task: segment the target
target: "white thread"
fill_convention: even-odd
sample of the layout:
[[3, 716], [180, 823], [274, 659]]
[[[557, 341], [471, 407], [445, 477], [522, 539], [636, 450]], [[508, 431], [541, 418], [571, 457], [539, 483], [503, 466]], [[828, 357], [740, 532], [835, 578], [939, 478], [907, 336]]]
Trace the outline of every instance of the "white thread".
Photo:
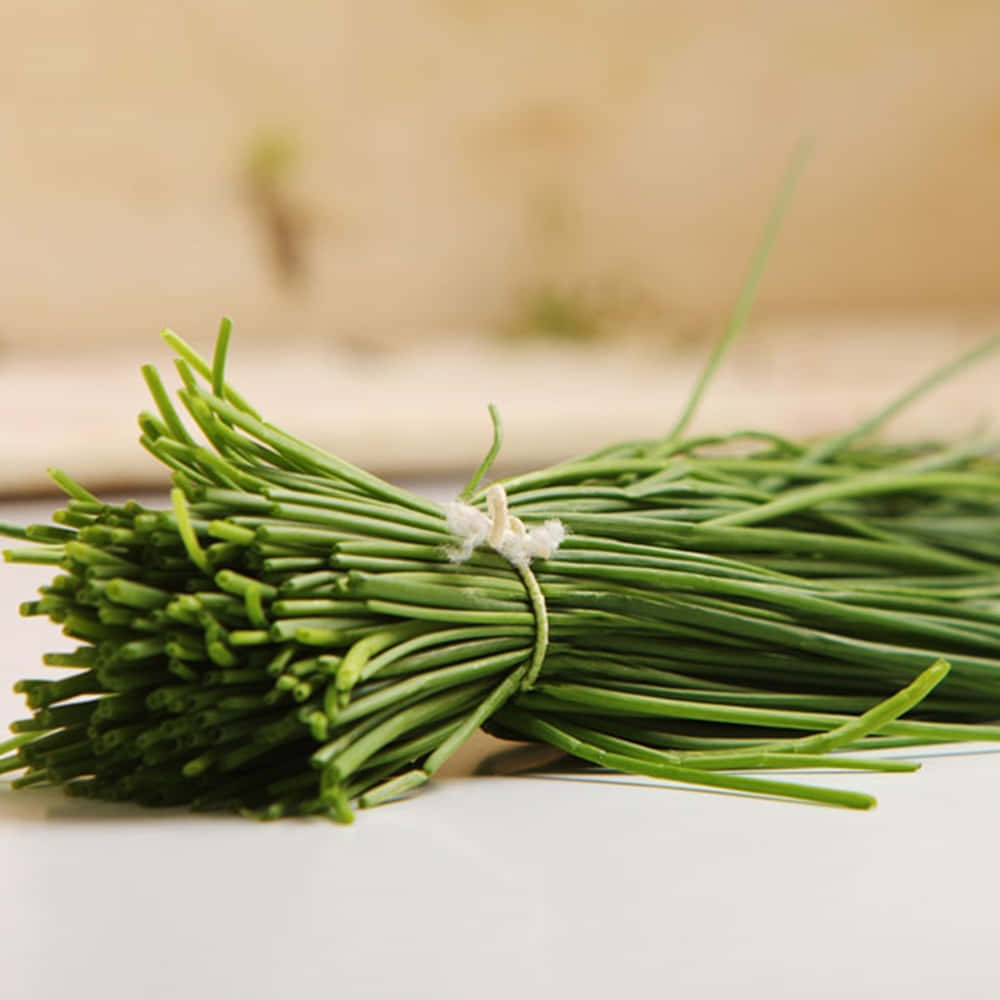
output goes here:
[[[509, 533], [516, 532], [516, 527], [511, 526], [508, 510], [506, 494], [502, 486], [496, 484], [488, 489], [486, 500], [488, 517], [491, 523], [488, 538], [490, 546], [495, 550], [500, 551]], [[515, 517], [515, 525], [519, 523]]]
[[501, 484], [494, 484], [486, 491], [487, 513], [457, 500], [446, 505], [447, 524], [450, 531], [460, 542], [459, 546], [448, 551], [451, 562], [462, 563], [469, 559], [475, 549], [486, 542], [515, 567], [527, 567], [533, 558], [550, 558], [555, 553], [566, 536], [566, 529], [558, 519], [548, 520], [542, 525], [529, 530], [519, 518], [509, 513], [506, 492]]

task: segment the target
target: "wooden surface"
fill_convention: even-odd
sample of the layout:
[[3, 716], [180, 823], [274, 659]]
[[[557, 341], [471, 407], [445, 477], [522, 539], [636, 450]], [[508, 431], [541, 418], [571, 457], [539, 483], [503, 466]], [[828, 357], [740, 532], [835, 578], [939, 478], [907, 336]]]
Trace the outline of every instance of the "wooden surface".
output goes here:
[[[364, 355], [304, 341], [246, 342], [236, 335], [230, 353], [229, 377], [267, 419], [368, 469], [398, 479], [444, 475], [458, 481], [471, 474], [491, 441], [487, 402], [498, 404], [507, 430], [497, 471], [509, 472], [547, 464], [618, 440], [662, 435], [670, 428], [708, 352], [707, 343], [680, 348], [643, 341], [619, 341], [576, 348], [530, 343], [474, 341]], [[960, 324], [942, 319], [915, 322], [834, 321], [753, 327], [736, 347], [706, 397], [693, 431], [728, 431], [751, 426], [805, 437], [842, 430], [873, 412], [912, 383], [994, 330], [987, 324]], [[0, 371], [0, 492], [24, 493], [46, 488], [45, 467], [60, 466], [94, 488], [163, 487], [166, 473], [137, 445], [136, 413], [152, 406], [138, 370], [142, 362], [155, 361], [169, 384], [176, 382], [167, 348], [153, 335], [115, 350], [57, 351], [49, 357], [8, 356]], [[994, 358], [939, 390], [892, 423], [887, 431], [898, 437], [955, 438], [1000, 417], [1000, 358]], [[211, 353], [211, 338], [191, 338], [204, 353]]]
[[1000, 306], [1000, 260], [994, 248], [1000, 209], [1000, 62], [995, 57], [1000, 11], [995, 0], [949, 2], [742, 0], [611, 3], [606, 0], [437, 0], [420, 3], [287, 3], [270, 0], [123, 5], [115, 0], [6, 0], [0, 11], [0, 191], [0, 346], [129, 339], [162, 325], [203, 332], [229, 311], [253, 337], [311, 336], [324, 343], [405, 343], [531, 328], [547, 317], [572, 331], [634, 329], [655, 337], [699, 331], [729, 302], [790, 150], [807, 133], [816, 148], [773, 263], [763, 298], [770, 311]]

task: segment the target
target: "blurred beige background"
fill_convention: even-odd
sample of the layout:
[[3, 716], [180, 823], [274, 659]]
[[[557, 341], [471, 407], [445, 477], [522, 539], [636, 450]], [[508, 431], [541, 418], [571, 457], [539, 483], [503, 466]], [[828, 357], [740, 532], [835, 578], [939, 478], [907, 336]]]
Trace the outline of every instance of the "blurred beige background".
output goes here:
[[392, 472], [463, 466], [487, 436], [475, 421], [488, 398], [499, 398], [530, 443], [509, 435], [513, 461], [541, 460], [621, 434], [651, 433], [678, 400], [708, 337], [718, 330], [791, 150], [804, 133], [815, 138], [815, 150], [762, 289], [754, 342], [733, 360], [736, 383], [713, 419], [789, 421], [788, 393], [817, 394], [795, 382], [802, 371], [850, 372], [834, 398], [793, 421], [812, 432], [846, 419], [933, 360], [942, 360], [1000, 315], [1000, 59], [1000, 4], [992, 2], [617, 2], [594, 0], [351, 2], [347, 0], [177, 0], [173, 4], [6, 0], [0, 11], [0, 420], [35, 433], [6, 437], [0, 487], [31, 488], [37, 464], [92, 450], [100, 476], [126, 480], [151, 474], [131, 462], [131, 419], [143, 396], [134, 367], [165, 355], [153, 337], [167, 324], [206, 348], [223, 311], [237, 320], [236, 371], [259, 388], [257, 405], [357, 459]]

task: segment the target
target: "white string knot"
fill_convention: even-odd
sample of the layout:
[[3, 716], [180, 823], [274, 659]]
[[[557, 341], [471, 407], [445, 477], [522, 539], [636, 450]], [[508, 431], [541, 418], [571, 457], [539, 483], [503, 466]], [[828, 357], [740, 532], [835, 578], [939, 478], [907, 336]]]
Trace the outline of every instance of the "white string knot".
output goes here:
[[459, 501], [453, 501], [446, 506], [447, 527], [461, 545], [450, 550], [448, 555], [453, 563], [466, 562], [475, 550], [485, 542], [514, 566], [519, 568], [528, 567], [533, 558], [550, 559], [566, 536], [566, 529], [559, 519], [551, 519], [532, 529], [528, 530], [521, 519], [509, 513], [507, 496], [502, 484], [494, 484], [487, 489], [485, 514], [477, 508]]

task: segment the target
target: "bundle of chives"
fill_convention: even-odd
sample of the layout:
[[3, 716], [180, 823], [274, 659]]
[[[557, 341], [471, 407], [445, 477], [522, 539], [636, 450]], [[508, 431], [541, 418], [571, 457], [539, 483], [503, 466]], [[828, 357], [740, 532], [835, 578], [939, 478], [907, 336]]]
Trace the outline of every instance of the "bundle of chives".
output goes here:
[[353, 810], [399, 797], [426, 781], [475, 730], [543, 742], [592, 764], [661, 779], [856, 808], [875, 804], [869, 795], [745, 773], [816, 766], [887, 771], [915, 770], [916, 763], [841, 752], [1000, 738], [1000, 496], [997, 440], [907, 447], [866, 446], [866, 437], [922, 392], [1000, 347], [997, 337], [925, 379], [857, 428], [810, 446], [756, 430], [709, 438], [686, 438], [686, 428], [712, 372], [741, 327], [781, 213], [774, 212], [733, 321], [670, 435], [622, 444], [481, 489], [501, 439], [495, 410], [493, 447], [456, 504], [441, 508], [267, 424], [224, 378], [230, 324], [224, 320], [211, 363], [168, 331], [182, 385], [177, 395], [201, 436], [193, 435], [151, 365], [142, 369], [158, 412], [140, 414], [141, 444], [173, 472], [170, 510], [103, 503], [61, 471], [52, 474], [69, 499], [50, 524], [0, 530], [30, 544], [5, 552], [7, 560], [50, 564], [60, 571], [21, 612], [50, 617], [77, 646], [43, 660], [69, 675], [17, 683], [32, 712], [0, 747], [0, 772], [23, 772], [14, 786], [60, 785], [73, 794], [159, 805], [233, 808], [266, 818], [311, 813], [349, 821]]
[[[627, 443], [502, 483], [506, 513], [532, 525], [557, 518], [567, 536], [534, 561], [467, 545], [462, 553], [445, 509], [396, 487], [267, 425], [223, 378], [229, 325], [224, 322], [211, 365], [169, 332], [183, 386], [177, 395], [205, 439], [197, 443], [151, 366], [143, 371], [159, 413], [141, 414], [142, 444], [174, 471], [171, 510], [102, 503], [60, 471], [52, 475], [70, 498], [50, 524], [4, 530], [33, 544], [6, 552], [7, 560], [50, 563], [61, 571], [21, 612], [57, 621], [77, 648], [45, 657], [46, 665], [73, 670], [61, 679], [19, 681], [33, 715], [10, 726], [15, 736], [0, 748], [0, 771], [24, 771], [14, 785], [60, 784], [73, 794], [160, 804], [234, 807], [264, 817], [317, 812], [346, 821], [352, 809], [395, 798], [424, 782], [474, 730], [545, 742], [593, 764], [671, 780], [860, 808], [874, 803], [868, 795], [735, 772], [822, 766], [912, 771], [909, 761], [848, 756], [832, 751], [999, 738], [1000, 636], [1000, 469], [991, 440], [950, 447], [861, 447], [854, 433], [810, 447], [764, 433]], [[478, 512], [487, 499], [483, 465], [463, 497]], [[996, 339], [949, 366], [954, 370], [998, 346]], [[870, 430], [897, 408], [894, 404], [867, 423]]]

